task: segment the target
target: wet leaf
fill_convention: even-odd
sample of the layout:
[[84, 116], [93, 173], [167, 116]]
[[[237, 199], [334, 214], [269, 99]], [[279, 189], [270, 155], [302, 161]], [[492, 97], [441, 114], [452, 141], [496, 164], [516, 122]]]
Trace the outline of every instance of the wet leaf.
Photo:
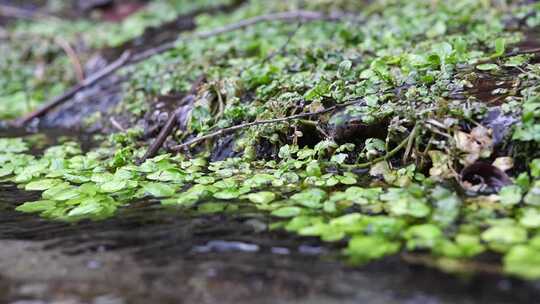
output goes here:
[[496, 250], [503, 251], [503, 252], [509, 249], [510, 246], [515, 244], [524, 243], [527, 239], [527, 231], [522, 228], [517, 226], [503, 225], [496, 225], [498, 226], [493, 226], [488, 229], [481, 234], [482, 240], [488, 243], [490, 247]]
[[501, 38], [495, 40], [495, 51], [493, 55], [490, 57], [494, 58], [503, 56], [505, 53], [506, 47], [506, 43], [505, 39]]
[[200, 205], [197, 210], [202, 213], [204, 214], [213, 213], [218, 213], [224, 211], [226, 207], [226, 205], [222, 203], [218, 203], [210, 202], [209, 203], [205, 203]]
[[504, 272], [532, 280], [540, 278], [540, 250], [531, 247], [526, 245], [519, 245], [511, 248], [508, 253], [504, 257]]
[[496, 64], [491, 63], [487, 63], [485, 64], [481, 64], [476, 66], [477, 69], [483, 71], [489, 71], [498, 69], [498, 65]]
[[306, 168], [306, 172], [308, 176], [320, 177], [322, 175], [320, 166], [318, 162], [317, 161], [313, 161], [309, 163]]
[[302, 210], [300, 207], [297, 207], [291, 206], [289, 207], [283, 207], [275, 210], [271, 212], [271, 215], [278, 217], [288, 218], [289, 217], [294, 217], [300, 214]]
[[265, 191], [261, 191], [263, 192], [251, 193], [247, 195], [248, 199], [252, 202], [258, 204], [267, 204], [275, 200], [276, 196], [274, 193]]
[[303, 216], [299, 215], [301, 216], [294, 216], [288, 223], [285, 228], [288, 231], [298, 231], [302, 229], [303, 228], [315, 225], [315, 224], [319, 224], [323, 222], [322, 218], [318, 216]]
[[118, 192], [127, 188], [128, 184], [126, 180], [111, 180], [103, 183], [99, 186], [100, 191], [104, 193], [111, 193]]
[[530, 166], [531, 174], [532, 177], [539, 178], [540, 176], [540, 159], [535, 159], [528, 165]]
[[524, 198], [524, 202], [529, 205], [538, 206], [540, 206], [540, 181], [536, 181], [525, 196]]
[[61, 183], [62, 183], [62, 181], [57, 179], [42, 179], [44, 180], [39, 180], [28, 183], [25, 187], [26, 190], [33, 191], [43, 191], [51, 188]]
[[242, 194], [239, 189], [230, 188], [228, 189], [224, 189], [220, 191], [213, 194], [213, 197], [217, 199], [228, 200], [237, 198]]
[[380, 258], [389, 255], [397, 253], [401, 247], [399, 242], [394, 242], [378, 236], [354, 236], [349, 242], [345, 252], [356, 263], [360, 262], [361, 263]]
[[12, 174], [15, 168], [12, 164], [6, 164], [1, 167], [0, 168], [0, 178], [3, 177], [8, 176]]
[[42, 201], [28, 202], [27, 202], [17, 207], [16, 210], [22, 212], [30, 213], [41, 212], [54, 209], [56, 206], [57, 202], [56, 202], [52, 200], [40, 200]]
[[28, 150], [28, 147], [26, 143], [20, 138], [0, 138], [0, 149], [1, 153], [17, 153], [24, 152]]
[[500, 200], [502, 205], [508, 206], [512, 206], [517, 204], [521, 201], [522, 195], [522, 190], [519, 186], [515, 185], [510, 185], [502, 187], [499, 193]]
[[311, 188], [298, 193], [291, 196], [291, 200], [292, 200], [303, 206], [310, 208], [322, 208], [322, 201], [326, 198], [327, 194], [324, 190], [317, 188]]
[[412, 226], [404, 232], [404, 236], [407, 241], [407, 247], [409, 250], [418, 249], [432, 248], [436, 246], [439, 241], [443, 238], [443, 234], [440, 228], [432, 224], [421, 224]]
[[68, 214], [68, 216], [73, 217], [84, 216], [98, 213], [102, 210], [102, 206], [96, 201], [92, 200], [90, 200], [72, 209]]
[[174, 169], [168, 169], [170, 170], [159, 171], [148, 175], [146, 179], [165, 182], [183, 182], [185, 179], [185, 175], [179, 171]]
[[175, 187], [172, 186], [167, 184], [159, 183], [146, 183], [148, 184], [144, 184], [143, 189], [145, 193], [151, 195], [155, 197], [169, 197], [174, 195], [176, 191]]
[[380, 196], [381, 200], [386, 201], [385, 208], [388, 209], [389, 213], [396, 216], [402, 216], [406, 215], [419, 218], [425, 217], [429, 214], [431, 210], [427, 204], [427, 198], [417, 197], [408, 192], [404, 190], [395, 188], [392, 188], [386, 193]]
[[444, 227], [451, 224], [458, 218], [460, 210], [461, 205], [461, 201], [459, 197], [454, 193], [442, 187], [438, 186], [432, 191], [431, 196], [434, 202], [433, 203], [435, 207], [432, 217], [434, 221]]
[[521, 216], [519, 220], [519, 222], [523, 227], [528, 228], [540, 228], [540, 212], [538, 209], [534, 208], [526, 208], [521, 210], [522, 215]]

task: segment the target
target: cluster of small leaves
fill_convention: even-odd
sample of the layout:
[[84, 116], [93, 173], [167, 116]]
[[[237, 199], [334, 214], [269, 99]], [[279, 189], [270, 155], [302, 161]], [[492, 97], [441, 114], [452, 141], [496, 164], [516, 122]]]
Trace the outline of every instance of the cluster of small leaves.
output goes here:
[[[431, 252], [433, 257], [453, 261], [456, 266], [489, 251], [504, 255], [504, 268], [507, 273], [529, 278], [540, 278], [540, 264], [536, 258], [540, 252], [538, 244], [540, 222], [540, 182], [530, 182], [540, 177], [540, 159], [534, 161], [529, 174], [525, 173], [515, 180], [515, 184], [502, 188], [500, 193], [487, 196], [461, 197], [450, 189], [440, 186], [433, 180], [411, 170], [388, 170], [383, 174], [378, 170], [360, 175], [344, 170], [327, 152], [324, 144], [315, 149], [285, 146], [280, 149], [279, 160], [248, 162], [240, 158], [231, 158], [224, 161], [210, 162], [202, 158], [189, 159], [164, 154], [136, 165], [131, 161], [143, 152], [127, 146], [98, 148], [83, 154], [77, 144], [69, 142], [46, 149], [41, 157], [27, 155], [28, 145], [22, 139], [0, 139], [0, 178], [4, 181], [14, 182], [31, 191], [42, 191], [42, 200], [22, 204], [16, 209], [22, 212], [32, 212], [51, 219], [70, 221], [85, 219], [97, 220], [113, 216], [118, 208], [140, 199], [157, 199], [164, 205], [200, 213], [233, 212], [241, 208], [251, 208], [267, 214], [273, 219], [271, 229], [282, 229], [304, 236], [320, 237], [323, 241], [344, 243], [343, 253], [353, 262], [362, 263], [400, 252]], [[463, 269], [455, 266], [455, 271]]]
[[5, 37], [0, 37], [0, 51], [2, 55], [0, 61], [0, 119], [8, 119], [15, 118], [34, 109], [44, 101], [54, 96], [59, 95], [77, 81], [73, 66], [75, 63], [70, 60], [58, 39], [65, 43], [69, 43], [76, 52], [82, 65], [89, 60], [93, 51], [103, 48], [118, 46], [127, 41], [142, 35], [146, 28], [159, 25], [175, 18], [180, 14], [185, 14], [199, 8], [218, 4], [222, 2], [204, 0], [192, 1], [180, 0], [153, 1], [143, 9], [130, 16], [121, 22], [115, 23], [89, 19], [80, 19], [74, 20], [57, 18], [53, 19], [21, 20], [9, 25]]
[[0, 59], [0, 93], [0, 119], [8, 119], [15, 118], [33, 109], [51, 95], [57, 95], [63, 92], [74, 80], [74, 74], [69, 61], [65, 56], [51, 56], [55, 54], [64, 54], [59, 45], [48, 39], [41, 39], [25, 36], [8, 42], [0, 41], [0, 52], [3, 54]]

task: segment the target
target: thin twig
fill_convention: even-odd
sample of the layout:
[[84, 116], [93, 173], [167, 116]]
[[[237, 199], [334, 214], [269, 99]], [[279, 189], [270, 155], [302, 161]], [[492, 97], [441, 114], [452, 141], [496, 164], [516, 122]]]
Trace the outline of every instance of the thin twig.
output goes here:
[[402, 141], [393, 149], [382, 156], [374, 159], [368, 162], [357, 164], [341, 164], [340, 166], [344, 168], [353, 169], [361, 169], [368, 168], [377, 163], [382, 161], [386, 161], [397, 154], [401, 150], [406, 147], [410, 140], [415, 137], [419, 129], [417, 123], [408, 136]]
[[302, 21], [300, 21], [297, 25], [295, 29], [289, 33], [287, 39], [283, 45], [277, 50], [271, 53], [265, 57], [261, 63], [261, 65], [263, 65], [267, 63], [272, 59], [279, 54], [280, 54], [284, 53], [287, 47], [303, 25]]
[[117, 129], [122, 132], [125, 132], [126, 130], [112, 115], [110, 118], [110, 121], [112, 125], [113, 126]]
[[452, 136], [447, 133], [443, 132], [436, 128], [434, 126], [427, 123], [424, 126], [430, 131], [441, 136], [445, 137], [449, 139], [452, 139]]
[[409, 141], [410, 137], [414, 137], [416, 135], [416, 130], [412, 130], [415, 131], [415, 133], [411, 132], [409, 136], [408, 136], [392, 150], [388, 152], [384, 155], [371, 161], [364, 163], [352, 165], [350, 166], [352, 167], [360, 169], [364, 168], [368, 168], [375, 164], [379, 162], [388, 160], [396, 154], [406, 146]]
[[320, 12], [299, 10], [286, 12], [263, 15], [244, 20], [208, 31], [199, 32], [187, 37], [181, 38], [175, 41], [163, 44], [159, 46], [137, 54], [132, 55], [129, 51], [124, 52], [119, 58], [101, 70], [90, 76], [82, 83], [74, 86], [63, 94], [55, 98], [40, 108], [15, 122], [15, 126], [19, 127], [23, 126], [33, 119], [40, 117], [55, 107], [61, 104], [72, 97], [78, 92], [83, 89], [94, 84], [101, 79], [115, 72], [124, 66], [142, 61], [151, 57], [165, 52], [175, 48], [179, 41], [188, 41], [194, 39], [204, 39], [245, 28], [259, 23], [277, 21], [289, 22], [294, 21], [313, 21], [320, 20], [337, 21], [342, 19], [345, 15], [340, 13], [336, 13], [328, 15]]
[[211, 30], [199, 32], [187, 37], [181, 38], [175, 41], [163, 44], [155, 48], [152, 48], [145, 51], [134, 56], [130, 61], [134, 63], [144, 60], [155, 55], [163, 53], [176, 47], [179, 41], [187, 41], [195, 39], [206, 39], [212, 37], [246, 28], [250, 26], [265, 22], [282, 21], [286, 22], [297, 21], [305, 22], [310, 21], [324, 20], [333, 21], [338, 21], [342, 19], [344, 15], [340, 13], [329, 14], [313, 11], [298, 10], [296, 11], [292, 11], [262, 15], [254, 17]]
[[177, 125], [177, 118], [179, 113], [178, 109], [171, 113], [164, 127], [160, 131], [160, 132], [154, 141], [149, 147], [145, 154], [140, 161], [140, 163], [144, 162], [146, 159], [154, 157], [162, 146], [168, 136], [173, 132]]
[[531, 48], [533, 49], [523, 50], [519, 50], [512, 52], [506, 53], [508, 54], [503, 55], [503, 57], [511, 57], [521, 55], [531, 54], [535, 54], [540, 53], [540, 48]]
[[337, 105], [318, 111], [298, 114], [281, 118], [265, 120], [256, 121], [242, 124], [226, 128], [221, 129], [203, 136], [198, 137], [191, 140], [185, 143], [172, 147], [172, 151], [177, 151], [182, 150], [190, 146], [203, 141], [229, 133], [254, 126], [266, 124], [270, 124], [290, 121], [323, 114], [334, 111], [338, 109], [352, 105], [358, 104], [364, 102], [362, 98], [361, 100], [356, 100]]
[[330, 138], [330, 137], [326, 131], [322, 128], [321, 127], [317, 121], [306, 120], [304, 119], [300, 119], [299, 122], [301, 124], [315, 128], [319, 133], [321, 135], [326, 139]]
[[176, 110], [169, 114], [169, 118], [164, 126], [154, 141], [149, 147], [145, 154], [139, 162], [141, 163], [150, 158], [156, 156], [159, 150], [163, 145], [165, 141], [174, 131], [178, 126], [178, 117], [182, 112], [186, 106], [191, 106], [195, 100], [197, 91], [200, 86], [205, 80], [205, 76], [201, 76], [193, 83], [191, 88], [187, 95], [183, 97], [178, 106]]
[[482, 59], [471, 65], [468, 65], [468, 67], [473, 67], [478, 66], [478, 65], [492, 62], [495, 60], [499, 59], [503, 59], [520, 55], [540, 54], [540, 48], [531, 48], [533, 49], [520, 50], [509, 52], [498, 57], [495, 57]]
[[64, 39], [60, 37], [56, 37], [54, 40], [64, 51], [73, 65], [76, 76], [80, 84], [81, 83], [83, 82], [85, 77], [81, 62], [76, 52], [72, 47], [69, 42]]
[[409, 156], [412, 149], [413, 144], [416, 138], [415, 134], [416, 134], [418, 126], [418, 122], [414, 127], [412, 131], [411, 130], [411, 135], [415, 135], [413, 136], [409, 136], [408, 142], [407, 145], [405, 152], [403, 156], [403, 163], [405, 164], [407, 161]]
[[446, 130], [447, 128], [444, 124], [434, 119], [427, 119], [426, 122], [427, 123], [432, 125], [438, 128]]
[[131, 56], [131, 52], [126, 51], [115, 61], [98, 72], [92, 75], [87, 78], [82, 82], [74, 86], [64, 93], [45, 104], [38, 109], [28, 114], [14, 123], [14, 125], [18, 127], [22, 127], [35, 118], [40, 117], [45, 114], [52, 109], [61, 104], [72, 97], [81, 90], [85, 88], [94, 84], [100, 80], [108, 76], [125, 64]]

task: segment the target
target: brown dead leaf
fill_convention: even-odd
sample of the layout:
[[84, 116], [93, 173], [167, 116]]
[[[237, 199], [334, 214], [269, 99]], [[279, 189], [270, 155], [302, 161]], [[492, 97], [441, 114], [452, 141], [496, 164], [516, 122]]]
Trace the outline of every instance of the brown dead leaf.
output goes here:
[[431, 177], [433, 177], [438, 180], [442, 180], [451, 178], [455, 176], [454, 172], [451, 168], [451, 160], [448, 154], [441, 151], [436, 150], [427, 151], [429, 155], [432, 161], [432, 166], [429, 171]]
[[497, 157], [492, 164], [494, 166], [498, 168], [503, 171], [506, 171], [512, 169], [514, 165], [513, 158], [509, 157]]
[[464, 157], [459, 161], [465, 165], [469, 165], [481, 158], [485, 158], [490, 156], [493, 150], [493, 141], [491, 135], [491, 130], [482, 126], [479, 126], [472, 129], [470, 133], [468, 133], [461, 131], [456, 131], [454, 134], [454, 138], [456, 142], [456, 146], [460, 151], [464, 152]]

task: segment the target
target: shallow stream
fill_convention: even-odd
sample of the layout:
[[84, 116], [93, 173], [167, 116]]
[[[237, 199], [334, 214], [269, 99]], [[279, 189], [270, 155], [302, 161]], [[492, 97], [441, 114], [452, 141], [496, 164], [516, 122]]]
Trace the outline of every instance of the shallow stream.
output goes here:
[[[449, 275], [430, 268], [409, 263], [398, 255], [363, 266], [349, 266], [340, 257], [340, 246], [324, 244], [313, 238], [305, 238], [268, 230], [269, 217], [249, 210], [227, 214], [206, 215], [188, 214], [178, 209], [164, 208], [155, 200], [142, 200], [131, 204], [120, 211], [114, 218], [98, 222], [61, 223], [42, 219], [34, 215], [22, 214], [13, 209], [21, 203], [38, 199], [39, 193], [19, 190], [14, 184], [0, 184], [0, 303], [34, 304], [42, 303], [309, 303], [532, 303], [540, 297], [540, 284], [505, 278], [498, 275], [480, 274], [468, 277]], [[55, 131], [42, 135], [40, 140], [51, 144], [62, 134]], [[21, 136], [17, 134], [2, 133], [1, 136]]]

